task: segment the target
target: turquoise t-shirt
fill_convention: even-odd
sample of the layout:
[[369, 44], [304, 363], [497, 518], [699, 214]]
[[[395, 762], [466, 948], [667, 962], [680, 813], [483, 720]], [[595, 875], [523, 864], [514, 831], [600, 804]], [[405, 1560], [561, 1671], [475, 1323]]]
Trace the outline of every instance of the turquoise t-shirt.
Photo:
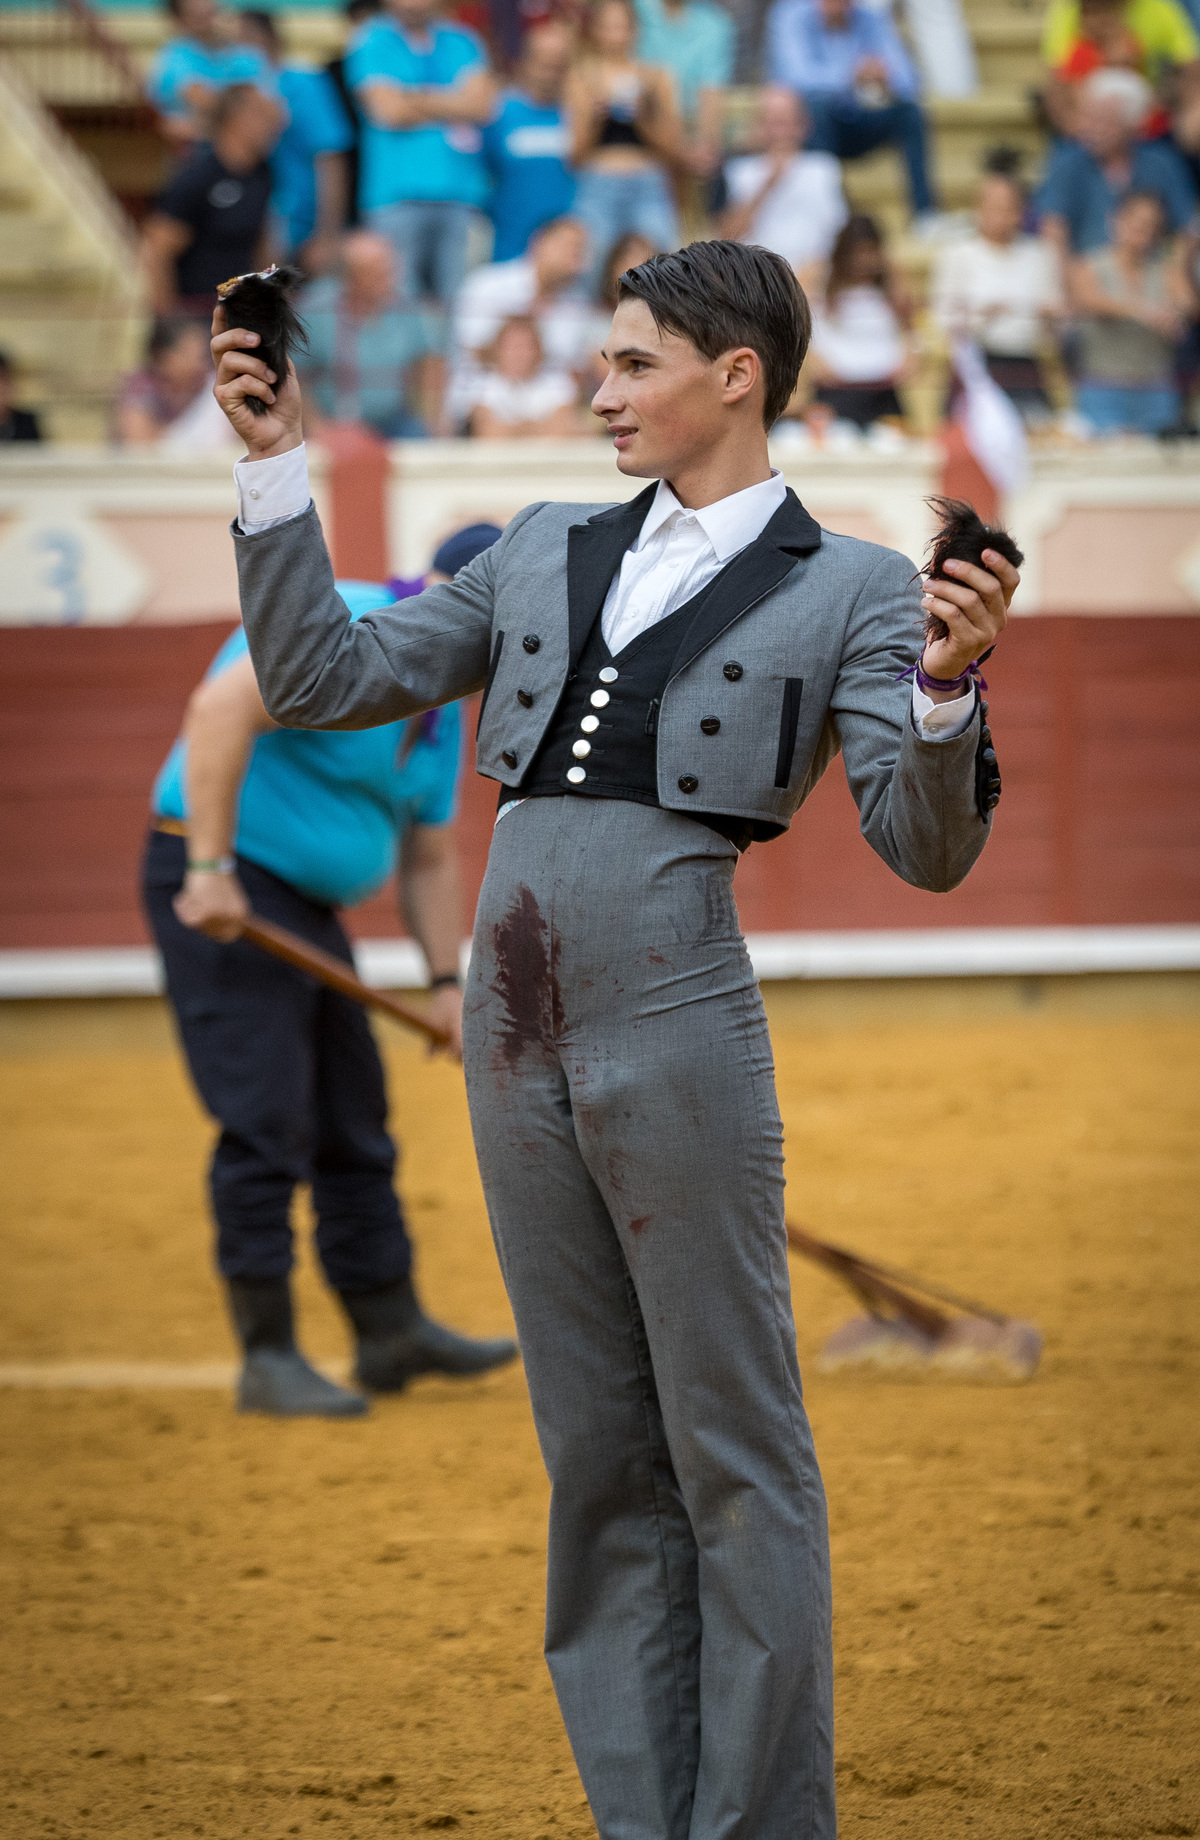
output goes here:
[[[467, 124], [429, 125], [411, 129], [382, 128], [363, 117], [359, 207], [364, 212], [398, 202], [417, 201], [455, 202], [479, 206], [487, 198], [488, 180], [482, 156], [481, 129]], [[382, 17], [372, 21], [351, 43], [344, 64], [346, 82], [355, 93], [371, 82], [387, 82], [399, 87], [453, 87], [464, 75], [486, 68], [486, 56], [475, 34], [458, 25], [436, 24], [430, 28], [427, 50], [418, 49], [395, 21]]]
[[273, 68], [263, 53], [243, 43], [214, 47], [183, 37], [168, 40], [154, 58], [147, 82], [150, 97], [163, 113], [172, 117], [187, 117], [189, 110], [181, 92], [196, 81], [217, 92], [238, 83], [251, 83], [273, 98], [279, 96], [279, 86]]
[[279, 87], [291, 119], [269, 157], [274, 181], [272, 203], [285, 228], [289, 253], [299, 248], [310, 236], [315, 225], [318, 199], [314, 161], [320, 155], [345, 152], [353, 144], [354, 132], [336, 88], [326, 71], [290, 64], [279, 69]]
[[[374, 892], [395, 868], [400, 840], [411, 824], [442, 826], [455, 816], [460, 758], [461, 725], [457, 704], [427, 715], [366, 730], [338, 732], [279, 729], [259, 736], [254, 746], [240, 795], [235, 851], [316, 900], [339, 906], [355, 904]], [[186, 820], [186, 743], [177, 739], [155, 782], [151, 805], [156, 815]], [[393, 601], [389, 589], [376, 583], [338, 582], [338, 589], [353, 619]], [[215, 677], [249, 652], [244, 632], [240, 627], [217, 653], [206, 676]]]
[[645, 62], [665, 66], [674, 76], [683, 115], [689, 120], [695, 115], [700, 89], [725, 88], [732, 82], [735, 55], [736, 29], [732, 18], [721, 5], [710, 4], [710, 0], [687, 0], [677, 13], [668, 13], [661, 0], [633, 0], [639, 28], [637, 54]]

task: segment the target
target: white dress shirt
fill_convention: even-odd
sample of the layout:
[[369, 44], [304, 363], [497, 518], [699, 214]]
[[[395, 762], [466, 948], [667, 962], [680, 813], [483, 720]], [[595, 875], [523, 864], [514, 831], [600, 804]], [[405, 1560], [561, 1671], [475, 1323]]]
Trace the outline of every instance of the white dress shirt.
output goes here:
[[[731, 558], [757, 539], [787, 495], [782, 475], [774, 470], [769, 479], [695, 511], [684, 508], [666, 481], [661, 481], [639, 532], [608, 591], [601, 614], [601, 631], [610, 651], [616, 654], [643, 632], [697, 595]], [[282, 455], [259, 461], [239, 460], [234, 467], [240, 528], [248, 534], [270, 528], [303, 513], [311, 502], [304, 445]], [[949, 740], [963, 731], [972, 716], [975, 698], [973, 689], [961, 698], [938, 705], [913, 684], [912, 717], [923, 740]]]

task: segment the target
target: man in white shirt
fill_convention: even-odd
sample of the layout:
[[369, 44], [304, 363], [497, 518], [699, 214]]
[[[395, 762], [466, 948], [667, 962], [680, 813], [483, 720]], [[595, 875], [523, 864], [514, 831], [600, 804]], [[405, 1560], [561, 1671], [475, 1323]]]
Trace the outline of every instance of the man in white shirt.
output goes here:
[[579, 220], [563, 216], [545, 225], [531, 238], [527, 255], [509, 261], [490, 264], [474, 271], [459, 294], [454, 315], [454, 356], [447, 411], [456, 426], [469, 412], [477, 399], [482, 372], [480, 358], [508, 318], [528, 315], [536, 320], [546, 360], [556, 369], [579, 370], [590, 356], [593, 339], [593, 312], [580, 284], [588, 262], [588, 235]]
[[[464, 1001], [464, 1060], [477, 1154], [552, 1489], [545, 1651], [600, 1840], [834, 1840], [829, 1560], [823, 1491], [801, 1395], [784, 1238], [782, 1138], [765, 1016], [738, 925], [731, 884], [740, 848], [779, 834], [840, 746], [867, 840], [900, 876], [933, 890], [961, 881], [989, 834], [977, 765], [984, 742], [972, 664], [1002, 631], [1017, 572], [991, 550], [980, 567], [953, 561], [922, 603], [908, 558], [821, 530], [770, 466], [766, 434], [792, 394], [810, 331], [807, 305], [786, 262], [764, 249], [714, 241], [653, 258], [625, 276], [592, 409], [607, 423], [622, 473], [652, 482], [632, 502], [603, 507], [542, 503], [516, 514], [495, 547], [446, 585], [350, 624], [338, 598], [306, 482], [297, 393], [252, 356], [253, 334], [217, 333], [218, 395], [246, 444], [235, 533], [246, 630], [267, 709], [286, 726], [360, 728], [482, 688], [478, 768], [502, 787]], [[970, 1151], [952, 1120], [928, 1142], [931, 1172]], [[948, 628], [921, 648], [921, 605]], [[902, 682], [919, 654], [919, 691]]]
[[720, 219], [721, 235], [777, 251], [804, 280], [808, 271], [829, 258], [835, 239], [850, 213], [843, 192], [840, 162], [830, 152], [802, 151], [811, 126], [803, 100], [796, 92], [778, 84], [761, 91], [754, 122], [755, 152], [730, 159], [724, 167], [725, 204]]

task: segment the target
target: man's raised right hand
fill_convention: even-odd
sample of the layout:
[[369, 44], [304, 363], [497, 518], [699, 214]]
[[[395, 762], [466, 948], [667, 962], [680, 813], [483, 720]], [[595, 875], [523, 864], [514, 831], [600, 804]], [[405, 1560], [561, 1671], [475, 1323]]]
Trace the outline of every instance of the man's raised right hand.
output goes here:
[[[224, 306], [218, 304], [213, 315], [211, 348], [217, 375], [213, 393], [237, 434], [246, 444], [249, 460], [259, 460], [280, 455], [303, 444], [301, 397], [294, 366], [289, 362], [287, 379], [278, 387], [275, 373], [253, 350], [260, 342], [258, 334], [241, 329], [226, 330]], [[247, 397], [256, 397], [269, 405], [266, 412], [259, 415], [247, 406]]]

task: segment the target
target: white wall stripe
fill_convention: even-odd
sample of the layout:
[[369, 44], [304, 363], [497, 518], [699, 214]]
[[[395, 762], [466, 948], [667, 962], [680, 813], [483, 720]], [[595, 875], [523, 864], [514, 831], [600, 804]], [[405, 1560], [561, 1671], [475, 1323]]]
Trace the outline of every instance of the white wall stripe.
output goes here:
[[[757, 976], [762, 980], [1082, 974], [1086, 973], [1200, 970], [1200, 925], [967, 928], [877, 931], [751, 933], [747, 941]], [[7, 951], [0, 952], [0, 999], [126, 996], [147, 996], [162, 992], [159, 956], [150, 948]], [[360, 975], [375, 988], [420, 989], [425, 979], [418, 948], [409, 940], [367, 940], [356, 947]], [[470, 948], [463, 943], [464, 966]]]

